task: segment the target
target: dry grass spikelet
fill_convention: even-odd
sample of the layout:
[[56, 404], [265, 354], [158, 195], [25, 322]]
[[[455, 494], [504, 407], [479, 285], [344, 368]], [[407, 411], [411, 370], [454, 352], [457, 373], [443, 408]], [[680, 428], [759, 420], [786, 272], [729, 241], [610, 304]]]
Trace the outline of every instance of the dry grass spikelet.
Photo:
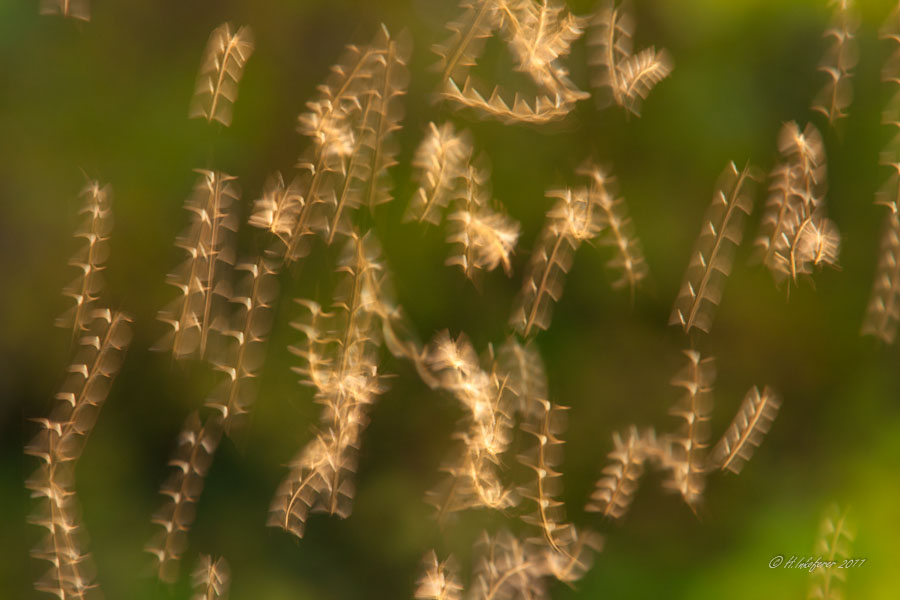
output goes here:
[[[278, 223], [278, 236], [284, 243], [284, 259], [295, 262], [307, 254], [311, 234], [319, 230], [333, 243], [338, 235], [351, 236], [350, 214], [365, 202], [371, 206], [389, 199], [389, 180], [386, 172], [394, 163], [395, 151], [393, 137], [403, 113], [400, 102], [408, 82], [406, 64], [410, 50], [409, 38], [404, 35], [394, 39], [383, 25], [372, 43], [366, 46], [348, 45], [326, 81], [317, 87], [319, 93], [305, 104], [308, 110], [298, 116], [298, 132], [313, 140], [296, 165], [300, 172], [292, 186], [296, 191], [279, 204], [277, 196], [260, 204], [254, 214], [254, 225], [269, 228]], [[285, 215], [282, 221], [275, 221], [275, 217]]]
[[890, 127], [895, 135], [881, 156], [881, 164], [890, 165], [900, 161], [900, 136], [897, 132], [900, 127], [900, 82], [900, 4], [892, 10], [879, 31], [879, 38], [891, 42], [892, 49], [891, 54], [884, 62], [881, 73], [881, 80], [884, 84], [888, 84], [891, 96], [882, 115], [882, 123]]
[[510, 324], [521, 336], [528, 337], [537, 329], [547, 330], [550, 323], [553, 304], [561, 297], [565, 275], [571, 267], [575, 252], [583, 241], [596, 238], [602, 228], [602, 215], [596, 204], [596, 199], [583, 187], [573, 189], [552, 190], [546, 195], [558, 201], [547, 214], [546, 222], [537, 245], [533, 251], [525, 281], [510, 319]]
[[214, 413], [203, 420], [195, 410], [188, 417], [178, 437], [176, 449], [168, 464], [173, 468], [170, 475], [159, 490], [166, 500], [152, 518], [152, 522], [162, 528], [150, 541], [144, 549], [155, 558], [158, 579], [169, 583], [177, 581], [180, 561], [188, 545], [187, 535], [196, 517], [196, 505], [202, 493], [205, 481], [223, 432], [223, 422], [220, 414]]
[[[249, 222], [251, 226], [266, 230], [275, 237], [283, 245], [285, 249], [289, 246], [292, 233], [302, 210], [306, 202], [300, 183], [300, 176], [295, 176], [287, 185], [281, 173], [277, 172], [268, 177], [265, 184], [263, 194], [259, 199], [255, 200]], [[283, 255], [285, 250], [274, 252], [275, 255]]]
[[218, 351], [219, 356], [212, 361], [215, 369], [225, 374], [225, 380], [213, 393], [206, 406], [213, 408], [222, 415], [225, 430], [230, 434], [246, 415], [255, 397], [254, 380], [257, 376], [264, 360], [265, 343], [272, 325], [273, 303], [277, 300], [278, 288], [276, 265], [264, 257], [252, 262], [240, 262], [234, 271], [245, 273], [229, 300], [236, 308], [229, 316], [222, 315], [212, 326], [220, 335], [223, 341]]
[[671, 478], [665, 483], [668, 488], [678, 491], [691, 509], [696, 512], [702, 497], [705, 485], [706, 453], [709, 437], [709, 421], [713, 403], [712, 388], [715, 378], [715, 363], [712, 357], [702, 358], [699, 352], [687, 349], [684, 353], [688, 360], [688, 365], [672, 379], [672, 385], [684, 389], [684, 394], [680, 401], [670, 410], [671, 414], [683, 421], [681, 429], [678, 433], [668, 436], [664, 465], [671, 470]]
[[[476, 114], [505, 121], [538, 124], [563, 118], [570, 112], [576, 101], [585, 98], [587, 94], [577, 89], [568, 77], [568, 70], [558, 61], [570, 52], [571, 43], [583, 34], [583, 20], [567, 12], [563, 6], [545, 1], [539, 4], [529, 0], [478, 0], [477, 2], [463, 1], [464, 13], [460, 19], [449, 24], [452, 35], [448, 41], [432, 48], [442, 58], [438, 64], [441, 71], [441, 93], [443, 97], [465, 108], [473, 109]], [[469, 73], [481, 52], [484, 42], [498, 28], [502, 29], [518, 70], [527, 73], [540, 91], [529, 100], [516, 91], [510, 100], [503, 97], [507, 95], [498, 84], [486, 95], [479, 89], [484, 89]]]
[[[895, 339], [900, 318], [900, 217], [896, 200], [888, 204], [889, 211], [886, 217], [880, 246], [879, 259], [869, 302], [866, 311], [861, 331], [862, 335], [874, 335], [887, 344], [892, 344]], [[900, 182], [900, 177], [896, 173], [891, 181], [895, 190]]]
[[367, 124], [376, 108], [375, 96], [368, 91], [361, 99], [362, 108], [358, 124], [351, 130], [347, 154], [341, 157], [327, 173], [327, 188], [329, 192], [324, 197], [322, 218], [312, 226], [321, 230], [328, 244], [332, 244], [338, 235], [347, 236], [353, 232], [351, 214], [362, 205], [366, 183], [371, 177], [371, 164], [366, 156], [373, 143], [371, 130]]
[[176, 245], [188, 254], [187, 260], [167, 277], [167, 283], [177, 288], [180, 293], [176, 300], [159, 312], [158, 319], [172, 328], [155, 348], [160, 349], [171, 349], [175, 358], [206, 357], [212, 324], [221, 313], [230, 294], [230, 282], [231, 268], [235, 261], [234, 236], [238, 226], [236, 214], [239, 192], [233, 177], [216, 171], [198, 170], [200, 177], [193, 193], [185, 203], [185, 209], [191, 214], [192, 220], [189, 230], [177, 239]]
[[900, 134], [896, 134], [900, 127], [900, 60], [900, 5], [892, 11], [880, 31], [880, 38], [892, 41], [893, 51], [882, 68], [882, 82], [890, 85], [893, 95], [882, 115], [882, 123], [896, 133], [881, 154], [879, 163], [890, 168], [890, 175], [876, 194], [876, 203], [887, 208], [878, 256], [878, 262], [870, 296], [860, 334], [876, 336], [888, 345], [894, 342], [900, 317], [900, 210]]
[[446, 25], [451, 34], [446, 41], [432, 46], [432, 51], [441, 58], [434, 68], [441, 71], [440, 80], [459, 79], [469, 67], [475, 66], [478, 57], [482, 52], [485, 40], [491, 36], [499, 21], [499, 15], [496, 4], [493, 0], [461, 0], [460, 6], [463, 10], [462, 16]]
[[319, 95], [306, 103], [308, 110], [298, 116], [298, 132], [312, 138], [323, 161], [319, 163], [321, 168], [349, 155], [354, 141], [353, 130], [361, 114], [364, 100], [373, 88], [373, 81], [377, 67], [384, 64], [383, 48], [372, 45], [363, 47], [348, 45], [338, 62], [331, 67], [331, 73], [326, 82], [318, 87]]
[[603, 470], [603, 476], [596, 482], [595, 489], [585, 509], [590, 512], [596, 512], [613, 519], [621, 519], [627, 511], [638, 488], [638, 482], [643, 473], [645, 461], [652, 456], [653, 450], [658, 444], [654, 430], [649, 428], [642, 432], [632, 425], [624, 436], [618, 432], [613, 433], [613, 449], [608, 455], [609, 463]]
[[480, 272], [495, 270], [501, 264], [507, 276], [511, 274], [511, 257], [519, 237], [519, 224], [499, 209], [495, 203], [492, 207], [488, 166], [480, 168], [470, 163], [465, 181], [465, 193], [447, 218], [451, 224], [450, 233], [447, 242], [455, 246], [455, 250], [447, 260], [446, 264], [459, 266], [468, 278], [474, 281]]
[[35, 583], [36, 589], [62, 599], [100, 597], [91, 555], [88, 551], [87, 535], [82, 523], [75, 485], [75, 466], [96, 423], [131, 339], [130, 318], [122, 313], [114, 313], [106, 309], [94, 309], [91, 314], [89, 329], [79, 338], [74, 359], [49, 417], [38, 419], [40, 431], [25, 448], [25, 454], [39, 458], [42, 464], [24, 484], [38, 504], [28, 521], [48, 531], [32, 553], [33, 558], [49, 562], [51, 566]]
[[87, 332], [79, 338], [75, 356], [62, 387], [55, 397], [56, 403], [46, 425], [52, 425], [46, 433], [42, 432], [34, 442], [45, 448], [50, 444], [50, 429], [57, 435], [54, 443], [57, 460], [77, 460], [98, 417], [100, 410], [108, 395], [113, 380], [121, 366], [125, 352], [131, 340], [130, 317], [120, 312], [113, 312], [108, 309], [95, 309], [91, 315], [91, 324]]
[[704, 218], [703, 226], [693, 252], [669, 320], [669, 325], [680, 325], [687, 334], [693, 327], [708, 333], [711, 329], [716, 309], [721, 300], [726, 280], [732, 268], [735, 250], [742, 242], [744, 216], [752, 213], [753, 199], [748, 186], [755, 174], [749, 165], [739, 172], [732, 161], [720, 176], [712, 202]]
[[554, 552], [545, 547], [523, 542], [504, 529], [493, 535], [483, 531], [478, 543], [478, 558], [476, 562], [469, 597], [478, 600], [499, 600], [521, 598], [536, 600], [548, 598], [548, 578], [552, 577], [570, 585], [582, 577], [590, 565], [593, 552], [600, 549], [600, 538], [594, 534], [581, 535], [573, 528], [567, 531], [566, 553]]
[[373, 101], [376, 105], [365, 127], [371, 130], [369, 154], [371, 165], [369, 169], [370, 176], [367, 186], [363, 203], [371, 208], [391, 200], [391, 182], [388, 171], [392, 167], [397, 164], [398, 145], [394, 133], [400, 129], [404, 113], [403, 101], [409, 83], [410, 75], [407, 67], [412, 51], [411, 37], [406, 31], [393, 39], [382, 24], [380, 35], [375, 43], [383, 49], [382, 59], [375, 68]]
[[598, 92], [597, 96], [601, 105], [617, 104], [636, 116], [640, 116], [641, 104], [655, 85], [671, 73], [672, 61], [667, 51], [651, 47], [634, 54], [632, 43], [635, 21], [629, 9], [616, 5], [615, 0], [605, 0], [594, 17], [592, 29], [587, 42], [592, 53], [589, 61], [594, 70], [592, 85]]
[[548, 597], [544, 580], [546, 565], [543, 555], [527, 546], [505, 530], [493, 535], [484, 532], [478, 542], [480, 557], [477, 561], [469, 596], [474, 600], [511, 600], [519, 598], [540, 599]]
[[[284, 215], [280, 227], [290, 227], [289, 232], [278, 235], [284, 246], [281, 254], [287, 263], [296, 262], [307, 255], [315, 238], [316, 229], [323, 230], [323, 219], [327, 219], [327, 214], [324, 214], [326, 203], [331, 201], [334, 192], [331, 171], [325, 167], [326, 151], [314, 146], [310, 155], [305, 155], [297, 165], [298, 172], [289, 186], [292, 190], [284, 189], [284, 196], [273, 196], [272, 201], [281, 200], [281, 209], [277, 216]], [[259, 219], [268, 218], [265, 213], [260, 212]], [[276, 184], [276, 193], [281, 193]]]
[[453, 80], [447, 80], [442, 90], [443, 96], [465, 108], [474, 110], [476, 114], [496, 118], [505, 123], [524, 122], [522, 123], [540, 124], [563, 118], [571, 112], [572, 104], [564, 101], [560, 96], [539, 95], [530, 101], [517, 92], [511, 99], [505, 98], [503, 90], [499, 87], [495, 87], [486, 95], [479, 90], [480, 87], [473, 77], [467, 76], [461, 86]]
[[63, 290], [63, 295], [73, 300], [75, 305], [57, 319], [56, 326], [71, 328], [73, 340], [85, 333], [88, 329], [103, 281], [102, 275], [109, 252], [109, 239], [113, 224], [112, 207], [112, 191], [109, 185], [104, 185], [92, 180], [87, 183], [81, 193], [83, 204], [78, 214], [83, 216], [82, 221], [75, 233], [75, 238], [84, 240], [82, 246], [69, 262], [70, 266], [77, 268], [79, 276]]
[[466, 337], [462, 334], [455, 340], [450, 339], [448, 331], [439, 334], [433, 343], [429, 358], [429, 363], [433, 372], [438, 373], [443, 388], [451, 392], [470, 414], [474, 434], [472, 443], [480, 447], [494, 460], [505, 451], [509, 442], [509, 409], [511, 391], [503, 378], [498, 375], [492, 364], [490, 372], [483, 370], [479, 364], [477, 355]]
[[755, 386], [748, 391], [740, 408], [726, 432], [710, 453], [709, 464], [710, 469], [728, 470], [738, 475], [744, 465], [751, 457], [755, 448], [762, 442], [778, 413], [781, 403], [780, 397], [766, 385], [762, 392]]
[[564, 442], [559, 436], [565, 428], [566, 407], [555, 405], [544, 399], [538, 401], [539, 408], [534, 411], [539, 417], [533, 421], [527, 420], [521, 423], [520, 428], [535, 439], [535, 445], [531, 450], [519, 457], [519, 461], [533, 472], [534, 479], [518, 490], [521, 497], [532, 502], [534, 511], [523, 515], [523, 521], [540, 529], [543, 537], [538, 539], [555, 552], [564, 552], [560, 540], [572, 526], [566, 520], [564, 504], [556, 498], [562, 491], [562, 473], [556, 470], [562, 462], [562, 453]]
[[828, 3], [833, 7], [833, 14], [828, 28], [823, 36], [830, 44], [817, 69], [827, 76], [826, 84], [813, 100], [812, 110], [819, 112], [827, 118], [829, 125], [833, 127], [839, 119], [845, 118], [853, 97], [852, 80], [852, 71], [859, 59], [859, 51], [855, 36], [859, 25], [859, 21], [854, 9], [852, 0], [832, 0]]
[[431, 550], [424, 556], [424, 571], [419, 580], [413, 598], [424, 600], [461, 600], [463, 588], [459, 581], [457, 569], [452, 557], [439, 562], [435, 551]]
[[47, 533], [31, 551], [32, 558], [50, 563], [50, 567], [35, 582], [35, 589], [64, 599], [73, 598], [103, 598], [96, 580], [96, 570], [92, 556], [88, 549], [88, 541], [75, 488], [74, 463], [65, 462], [55, 465], [48, 465], [26, 480], [26, 486], [31, 492], [31, 497], [40, 499], [41, 504], [28, 518], [29, 523], [46, 529]]
[[799, 275], [811, 275], [814, 267], [825, 265], [836, 265], [840, 244], [840, 235], [835, 224], [825, 216], [826, 165], [824, 147], [820, 132], [810, 123], [802, 132], [794, 121], [782, 127], [778, 143], [781, 160], [772, 173], [769, 198], [761, 221], [760, 232], [754, 243], [757, 249], [757, 256], [770, 271], [777, 284], [786, 281], [797, 283]]
[[198, 559], [196, 568], [192, 574], [192, 579], [194, 590], [191, 600], [227, 600], [231, 581], [231, 571], [229, 563], [223, 556], [214, 560], [209, 555], [201, 554]]
[[[339, 236], [346, 237], [352, 234], [351, 214], [364, 204], [371, 208], [389, 200], [391, 185], [388, 171], [396, 162], [397, 147], [394, 137], [403, 116], [403, 100], [409, 80], [407, 65], [411, 51], [410, 37], [405, 33], [394, 38], [383, 24], [371, 44], [363, 47], [349, 45], [324, 85], [319, 86], [318, 96], [306, 104], [309, 110], [298, 117], [298, 132], [313, 139], [313, 147], [298, 164], [298, 168], [308, 173], [308, 178], [300, 190], [302, 201], [289, 204], [296, 207], [286, 220], [291, 233], [281, 235], [288, 240], [285, 255], [289, 260], [296, 260], [305, 254], [303, 239], [315, 230], [321, 231], [330, 245]], [[268, 226], [273, 220], [272, 201], [260, 206], [259, 223]]]
[[367, 75], [358, 79], [359, 90], [354, 102], [360, 106], [344, 109], [345, 123], [340, 126], [346, 138], [345, 152], [324, 150], [325, 155], [333, 155], [333, 159], [325, 163], [329, 178], [326, 188], [331, 192], [325, 196], [324, 211], [330, 215], [321, 225], [328, 244], [332, 243], [337, 235], [348, 236], [354, 230], [349, 216], [364, 203], [371, 208], [390, 199], [390, 181], [387, 170], [395, 164], [396, 148], [392, 134], [399, 129], [403, 111], [402, 98], [405, 94], [409, 79], [406, 67], [411, 50], [411, 41], [407, 34], [394, 39], [383, 24], [375, 39], [363, 53], [372, 55]]
[[502, 456], [508, 448], [511, 440], [511, 411], [512, 393], [505, 380], [499, 376], [494, 365], [486, 372], [479, 364], [477, 355], [468, 340], [462, 335], [456, 340], [451, 339], [447, 331], [437, 335], [431, 346], [427, 360], [430, 370], [435, 373], [440, 386], [453, 394], [467, 412], [462, 429], [454, 436], [461, 441], [459, 453], [441, 469], [449, 475], [438, 488], [429, 492], [427, 500], [438, 509], [438, 519], [442, 520], [452, 513], [471, 508], [486, 508], [500, 510], [514, 505], [517, 499], [503, 483], [498, 473]]
[[562, 492], [562, 473], [557, 470], [562, 462], [562, 451], [564, 442], [559, 436], [565, 428], [566, 407], [555, 405], [543, 398], [536, 402], [537, 406], [531, 413], [536, 415], [537, 419], [525, 419], [519, 427], [535, 438], [536, 444], [529, 452], [519, 457], [520, 462], [534, 472], [534, 479], [519, 490], [521, 497], [533, 503], [533, 511], [522, 516], [524, 522], [540, 529], [542, 535], [527, 540], [543, 557], [548, 574], [563, 582], [570, 583], [580, 579], [592, 563], [594, 551], [599, 549], [599, 537], [591, 531], [578, 529], [574, 524], [567, 521], [564, 503], [558, 499]]
[[[411, 321], [406, 314], [403, 307], [397, 302], [392, 275], [384, 259], [378, 261], [378, 268], [368, 269], [365, 275], [365, 286], [368, 296], [367, 303], [368, 309], [377, 319], [380, 324], [379, 334], [384, 346], [394, 357], [410, 361], [426, 384], [432, 388], [438, 387], [438, 381], [428, 369], [426, 362], [426, 351]], [[381, 252], [375, 240], [367, 240], [374, 257]], [[372, 237], [371, 233], [367, 236]]]
[[345, 278], [335, 293], [334, 312], [326, 312], [315, 302], [303, 301], [310, 314], [308, 319], [292, 323], [293, 327], [304, 334], [304, 342], [289, 349], [303, 360], [302, 365], [293, 369], [303, 378], [301, 382], [314, 386], [316, 401], [324, 406], [322, 427], [292, 461], [290, 471], [277, 490], [270, 506], [268, 525], [281, 528], [299, 537], [303, 536], [306, 521], [310, 511], [320, 511], [346, 518], [350, 513], [355, 492], [353, 478], [356, 468], [356, 455], [363, 431], [368, 423], [368, 409], [385, 388], [376, 364], [381, 343], [379, 321], [382, 305], [380, 298], [381, 270], [380, 249], [373, 235], [358, 236], [354, 234], [348, 242], [338, 268]]
[[342, 519], [350, 516], [355, 489], [353, 476], [357, 467], [357, 454], [363, 429], [368, 425], [369, 419], [366, 409], [383, 390], [377, 381], [368, 380], [355, 383], [356, 389], [349, 393], [337, 413], [329, 407], [328, 414], [334, 413], [333, 418], [321, 420], [339, 423], [338, 429], [320, 429], [290, 464], [290, 472], [279, 487], [271, 504], [268, 525], [281, 528], [298, 537], [303, 537], [306, 520], [310, 512], [320, 512], [334, 515]]
[[508, 42], [509, 48], [517, 64], [517, 69], [529, 75], [537, 85], [568, 101], [580, 100], [590, 95], [577, 89], [569, 79], [567, 71], [558, 60], [570, 53], [572, 43], [584, 34], [586, 19], [568, 12], [564, 3], [559, 4], [546, 0], [539, 2], [532, 0], [497, 0], [497, 7], [501, 14], [503, 30]]
[[89, 22], [91, 17], [90, 10], [90, 0], [40, 0], [40, 15], [58, 15], [64, 17]]
[[599, 243], [613, 248], [614, 252], [611, 258], [606, 263], [609, 270], [617, 275], [612, 284], [614, 289], [627, 288], [633, 301], [637, 289], [647, 277], [649, 271], [644, 257], [641, 243], [634, 230], [634, 226], [628, 214], [624, 199], [616, 194], [615, 179], [605, 170], [588, 161], [578, 172], [589, 180], [588, 190], [590, 206], [595, 207], [600, 212], [599, 221], [601, 229]]
[[433, 122], [429, 122], [428, 131], [416, 151], [412, 164], [417, 170], [417, 181], [419, 185], [405, 213], [404, 220], [415, 220], [421, 223], [437, 224], [442, 220], [444, 210], [452, 200], [464, 197], [469, 164], [473, 152], [471, 137], [467, 131], [457, 133], [451, 123], [447, 122], [439, 127]]
[[559, 581], [571, 586], [577, 581], [583, 578], [592, 566], [594, 555], [602, 549], [603, 543], [603, 538], [595, 532], [588, 529], [581, 530], [573, 526], [566, 529], [560, 540], [564, 552], [557, 552], [551, 549], [544, 550], [543, 559], [547, 573]]
[[232, 34], [232, 26], [225, 22], [213, 31], [205, 48], [189, 112], [189, 118], [202, 118], [211, 123], [214, 119], [227, 127], [232, 123], [233, 107], [238, 95], [238, 86], [247, 62], [254, 50], [252, 30], [244, 25]]
[[40, 428], [34, 439], [25, 446], [25, 453], [42, 461], [36, 472], [24, 484], [38, 503], [28, 521], [48, 531], [31, 554], [34, 558], [51, 563], [50, 568], [35, 582], [35, 589], [62, 598], [101, 598], [91, 555], [88, 551], [88, 537], [82, 522], [75, 486], [75, 466], [97, 421], [131, 340], [130, 318], [123, 313], [95, 307], [99, 285], [97, 274], [105, 260], [106, 244], [111, 226], [108, 190], [91, 181], [84, 190], [87, 200], [83, 211], [88, 215], [76, 235], [85, 238], [87, 246], [70, 262], [82, 271], [82, 276], [64, 291], [76, 300], [76, 307], [65, 317], [67, 326], [72, 326], [76, 342], [75, 355], [49, 416], [37, 420]]
[[515, 394], [515, 413], [528, 421], [535, 422], [539, 420], [543, 410], [543, 402], [548, 396], [546, 368], [534, 341], [530, 341], [523, 344], [512, 334], [498, 349], [497, 358], [498, 372], [500, 376], [506, 379], [508, 385]]
[[831, 568], [819, 567], [812, 571], [810, 578], [810, 588], [807, 598], [811, 600], [843, 600], [844, 596], [842, 586], [846, 578], [846, 569], [838, 568], [841, 561], [849, 558], [852, 545], [855, 535], [853, 528], [849, 521], [847, 509], [841, 511], [837, 505], [830, 505], [826, 511], [820, 526], [819, 533], [813, 552], [822, 561], [827, 563], [836, 562]]

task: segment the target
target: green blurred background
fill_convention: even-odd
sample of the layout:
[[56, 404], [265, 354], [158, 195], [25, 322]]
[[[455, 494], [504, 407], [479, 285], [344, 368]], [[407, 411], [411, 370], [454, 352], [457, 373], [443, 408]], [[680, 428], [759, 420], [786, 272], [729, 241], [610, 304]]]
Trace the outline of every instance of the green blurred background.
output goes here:
[[[293, 453], [307, 441], [320, 409], [296, 380], [287, 346], [299, 337], [287, 324], [298, 314], [291, 297], [329, 299], [334, 253], [318, 247], [301, 268], [287, 272], [251, 425], [237, 441], [224, 440], [207, 481], [178, 586], [157, 584], [144, 545], [156, 529], [150, 523], [175, 437], [188, 412], [201, 405], [215, 381], [203, 365], [173, 365], [169, 356], [147, 350], [165, 331], [154, 315], [173, 295], [163, 278], [182, 258], [172, 241], [188, 221], [182, 205], [194, 182], [193, 169], [213, 165], [240, 178], [245, 216], [270, 171], [289, 171], [308, 142], [294, 132], [295, 118], [347, 43], [367, 43], [382, 21], [393, 31], [409, 28], [415, 43], [394, 202], [378, 208], [373, 222], [394, 272], [398, 296], [423, 338], [443, 329], [466, 332], [480, 350], [503, 339], [511, 305], [548, 206], [544, 190], [573, 180], [573, 171], [589, 154], [613, 168], [645, 248], [652, 279], [635, 301], [610, 289], [606, 248], [581, 248], [549, 331], [537, 337], [548, 368], [552, 400], [572, 407], [563, 467], [570, 518], [601, 530], [606, 544], [588, 575], [573, 589], [555, 585], [553, 598], [804, 598], [807, 573], [766, 567], [773, 555], [811, 554], [821, 514], [831, 500], [850, 507], [858, 532], [853, 554], [869, 561], [848, 574], [847, 598], [886, 599], [900, 595], [900, 361], [897, 350], [858, 335], [875, 267], [883, 210], [871, 204], [886, 170], [878, 166], [878, 152], [890, 136], [878, 122], [888, 94], [878, 75], [890, 48], [876, 36], [891, 2], [861, 2], [860, 61], [854, 77], [856, 96], [840, 136], [826, 130], [807, 107], [824, 80], [817, 70], [829, 8], [814, 0], [637, 0], [637, 46], [665, 46], [675, 59], [675, 72], [650, 95], [639, 120], [582, 101], [566, 123], [542, 129], [475, 121], [432, 102], [437, 82], [430, 45], [445, 38], [444, 24], [459, 13], [454, 3], [436, 0], [322, 2], [238, 0], [93, 1], [93, 20], [86, 24], [38, 16], [36, 2], [0, 1], [0, 395], [0, 598], [37, 597], [30, 584], [46, 567], [28, 557], [41, 532], [25, 523], [31, 504], [22, 481], [37, 465], [21, 451], [36, 429], [29, 419], [45, 415], [69, 361], [69, 335], [51, 324], [68, 307], [59, 290], [75, 276], [66, 263], [75, 248], [77, 197], [86, 175], [113, 184], [115, 224], [104, 298], [135, 316], [133, 346], [78, 468], [78, 489], [101, 583], [110, 598], [188, 598], [187, 574], [198, 552], [226, 555], [233, 567], [233, 598], [300, 599], [410, 598], [425, 550], [455, 554], [467, 579], [473, 543], [482, 527], [523, 529], [517, 519], [471, 511], [441, 532], [422, 496], [435, 482], [461, 411], [453, 399], [426, 389], [409, 365], [384, 357], [384, 369], [397, 375], [375, 408], [363, 441], [354, 514], [346, 521], [314, 514], [304, 540], [264, 526], [269, 501]], [[658, 474], [646, 478], [624, 523], [608, 524], [581, 510], [611, 448], [611, 433], [633, 423], [669, 429], [676, 423], [666, 412], [679, 395], [667, 382], [681, 365], [685, 336], [665, 324], [717, 176], [730, 159], [771, 168], [779, 126], [793, 119], [822, 127], [829, 157], [829, 212], [844, 234], [840, 270], [825, 271], [786, 298], [761, 268], [747, 266], [747, 248], [741, 248], [711, 335], [698, 338], [699, 349], [718, 357], [714, 436], [724, 430], [751, 384], [770, 384], [785, 400], [771, 433], [740, 476], [712, 476], [699, 520], [679, 499], [660, 490]], [[410, 158], [429, 121], [449, 119], [469, 129], [493, 163], [493, 193], [524, 227], [512, 279], [490, 273], [480, 291], [444, 263], [447, 251], [442, 232], [400, 222], [412, 191]], [[201, 53], [211, 30], [225, 20], [253, 27], [257, 44], [242, 81], [232, 127], [223, 130], [186, 117]], [[520, 84], [501, 41], [492, 40], [478, 69], [509, 88]], [[577, 84], [588, 87], [584, 40], [567, 61]], [[240, 238], [243, 254], [259, 252], [270, 240], [245, 227]], [[594, 2], [570, 0], [578, 15], [593, 11]], [[512, 463], [508, 475], [521, 481], [523, 472]], [[754, 236], [758, 209], [745, 232]]]

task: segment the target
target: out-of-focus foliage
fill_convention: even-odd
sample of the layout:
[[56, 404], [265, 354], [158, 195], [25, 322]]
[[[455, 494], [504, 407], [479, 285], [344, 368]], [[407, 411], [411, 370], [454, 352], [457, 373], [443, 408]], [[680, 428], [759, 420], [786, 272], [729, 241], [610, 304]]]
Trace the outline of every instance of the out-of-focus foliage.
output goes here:
[[[871, 600], [895, 598], [900, 586], [900, 511], [900, 357], [897, 349], [858, 335], [877, 261], [883, 211], [872, 202], [886, 174], [877, 157], [889, 134], [879, 120], [888, 92], [878, 77], [889, 50], [876, 31], [892, 7], [889, 2], [861, 2], [854, 100], [835, 133], [808, 107], [825, 80], [816, 69], [826, 46], [830, 7], [814, 0], [635, 0], [636, 47], [666, 47], [675, 67], [642, 104], [640, 119], [582, 100], [563, 123], [531, 127], [476, 120], [432, 102], [439, 82], [430, 46], [446, 37], [444, 25], [459, 13], [455, 3], [435, 0], [357, 1], [223, 1], [92, 2], [90, 23], [38, 15], [38, 2], [0, 2], [0, 531], [0, 596], [27, 599], [43, 566], [28, 557], [41, 532], [25, 522], [31, 506], [23, 481], [37, 463], [22, 451], [66, 375], [71, 335], [52, 324], [71, 304], [60, 292], [75, 277], [69, 266], [85, 175], [112, 184], [115, 220], [105, 278], [105, 301], [135, 316], [132, 347], [77, 469], [80, 501], [101, 583], [110, 598], [188, 598], [191, 566], [201, 553], [226, 557], [232, 568], [232, 598], [411, 598], [426, 550], [455, 555], [466, 581], [480, 529], [505, 525], [504, 517], [469, 511], [441, 530], [423, 497], [437, 483], [461, 412], [453, 399], [427, 389], [409, 364], [385, 358], [384, 370], [396, 374], [373, 410], [361, 447], [354, 512], [348, 520], [315, 516], [301, 541], [264, 525], [270, 500], [292, 454], [308, 441], [320, 411], [310, 389], [298, 386], [287, 346], [296, 342], [294, 296], [328, 302], [334, 286], [336, 252], [317, 246], [302, 265], [285, 273], [258, 396], [244, 434], [223, 442], [207, 479], [179, 583], [170, 589], [153, 580], [150, 556], [141, 551], [155, 530], [150, 521], [182, 421], [216, 386], [210, 371], [148, 350], [165, 332], [154, 316], [173, 296], [163, 281], [181, 256], [171, 243], [187, 222], [182, 206], [196, 178], [193, 169], [218, 168], [238, 178], [244, 220], [272, 170], [290, 171], [307, 142], [295, 132], [296, 118], [348, 43], [366, 43], [383, 21], [391, 31], [410, 30], [414, 44], [393, 201], [377, 208], [371, 221], [393, 272], [398, 299], [424, 338], [441, 329], [466, 333], [479, 350], [503, 341], [516, 294], [550, 203], [544, 191], [572, 183], [588, 155], [614, 171], [651, 273], [634, 298], [610, 288], [607, 247], [579, 249], [549, 330], [536, 337], [548, 371], [550, 400], [571, 407], [562, 464], [568, 514], [577, 524], [597, 527], [607, 539], [592, 569], [574, 589], [556, 585], [553, 598], [801, 598], [809, 585], [807, 572], [767, 566], [772, 556], [812, 554], [821, 512], [832, 500], [851, 508], [857, 531], [852, 553], [869, 561], [847, 574], [846, 596]], [[719, 173], [729, 160], [770, 168], [777, 157], [776, 132], [789, 120], [816, 121], [826, 137], [829, 217], [842, 229], [841, 270], [826, 270], [785, 297], [764, 268], [747, 266], [749, 247], [741, 246], [704, 350], [718, 358], [713, 434], [724, 431], [749, 387], [769, 385], [783, 398], [779, 417], [740, 475], [710, 478], [698, 519], [676, 496], [661, 492], [658, 475], [645, 478], [623, 522], [608, 523], [582, 510], [612, 448], [612, 434], [633, 423], [671, 430], [678, 424], [666, 413], [679, 395], [667, 382], [680, 366], [685, 334], [666, 324]], [[416, 187], [411, 159], [429, 124], [450, 118], [491, 158], [493, 195], [522, 226], [511, 279], [494, 270], [473, 287], [460, 269], [445, 266], [445, 233], [402, 218]], [[252, 27], [257, 46], [244, 71], [230, 129], [187, 118], [202, 51], [212, 30], [224, 21]], [[525, 84], [501, 39], [489, 40], [477, 69], [509, 90]], [[566, 60], [575, 86], [589, 90], [586, 44], [582, 38]], [[270, 240], [243, 224], [238, 239], [244, 253], [260, 252]], [[745, 237], [753, 236], [765, 193], [760, 188]], [[575, 14], [588, 14], [596, 3], [571, 0]], [[509, 477], [527, 477], [508, 456]]]

